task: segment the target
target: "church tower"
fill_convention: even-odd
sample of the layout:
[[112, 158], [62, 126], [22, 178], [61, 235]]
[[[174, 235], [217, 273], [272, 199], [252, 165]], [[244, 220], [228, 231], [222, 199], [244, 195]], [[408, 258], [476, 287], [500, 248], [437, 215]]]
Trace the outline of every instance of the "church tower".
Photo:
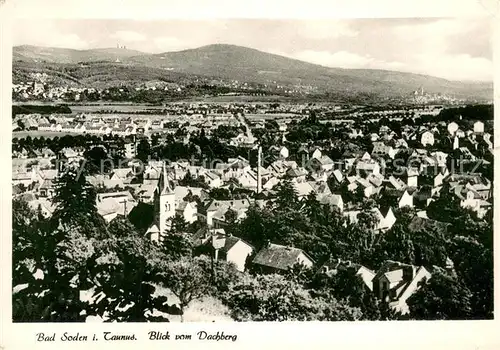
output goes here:
[[165, 164], [163, 164], [163, 170], [160, 176], [158, 189], [159, 197], [159, 225], [160, 237], [162, 237], [165, 233], [169, 227], [168, 219], [175, 217], [175, 193], [171, 185], [169, 180]]

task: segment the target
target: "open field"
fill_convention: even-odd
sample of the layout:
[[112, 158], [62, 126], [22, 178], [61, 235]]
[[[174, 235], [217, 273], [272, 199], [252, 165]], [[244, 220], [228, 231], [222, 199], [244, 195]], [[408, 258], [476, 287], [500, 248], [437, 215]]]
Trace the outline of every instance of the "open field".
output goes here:
[[230, 95], [232, 96], [202, 96], [185, 99], [180, 101], [191, 102], [218, 103], [222, 102], [227, 103], [237, 103], [248, 102], [259, 103], [257, 102], [270, 103], [274, 102], [283, 103], [293, 101], [295, 100], [290, 97], [278, 95], [257, 96], [251, 95], [242, 95], [236, 96]]
[[155, 110], [165, 108], [162, 106], [153, 106], [141, 104], [108, 104], [102, 103], [104, 104], [80, 105], [69, 105], [73, 113], [91, 113], [101, 111], [107, 111], [107, 110], [111, 111], [128, 112], [132, 113], [150, 110]]

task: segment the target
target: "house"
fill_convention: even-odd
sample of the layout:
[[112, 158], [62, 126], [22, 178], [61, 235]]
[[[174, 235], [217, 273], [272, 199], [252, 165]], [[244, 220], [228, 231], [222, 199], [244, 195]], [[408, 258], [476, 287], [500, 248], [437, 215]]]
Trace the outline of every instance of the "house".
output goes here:
[[373, 148], [371, 154], [372, 157], [382, 157], [387, 156], [393, 160], [396, 154], [396, 150], [391, 146], [386, 145], [382, 142], [374, 142], [373, 144]]
[[212, 171], [207, 171], [204, 175], [204, 180], [207, 185], [211, 188], [217, 188], [221, 186], [222, 185], [222, 181], [219, 175]]
[[470, 209], [476, 213], [481, 219], [493, 205], [484, 199], [482, 194], [478, 193], [471, 184], [466, 184], [465, 186], [461, 185], [456, 185], [453, 189], [455, 196], [459, 198], [461, 207]]
[[376, 297], [387, 303], [394, 310], [403, 314], [409, 313], [409, 308], [406, 302], [420, 287], [420, 283], [430, 279], [432, 274], [422, 266], [418, 267], [393, 261], [386, 261], [372, 279], [373, 291]]
[[459, 138], [465, 138], [466, 134], [464, 133], [466, 132], [461, 129], [458, 129], [456, 132], [456, 136]]
[[474, 155], [472, 153], [467, 147], [459, 147], [458, 150], [464, 160], [475, 161], [477, 160], [477, 157]]
[[401, 178], [405, 183], [407, 187], [418, 187], [418, 178], [420, 173], [419, 169], [410, 167], [411, 168], [406, 168], [401, 169], [403, 170]]
[[274, 145], [269, 148], [270, 155], [271, 154], [280, 159], [285, 159], [289, 157], [289, 151], [287, 147], [283, 146], [274, 146]]
[[456, 122], [452, 122], [447, 125], [447, 130], [450, 135], [454, 136], [457, 131], [459, 128], [458, 124]]
[[350, 129], [352, 130], [348, 133], [348, 137], [352, 139], [354, 138], [363, 137], [364, 135], [361, 129]]
[[334, 165], [334, 164], [333, 160], [329, 157], [325, 155], [322, 155], [318, 157], [312, 157], [309, 163], [310, 167], [315, 170], [321, 170], [328, 171], [332, 169]]
[[239, 217], [245, 216], [243, 215], [248, 209], [250, 207], [251, 203], [249, 199], [235, 199], [231, 200], [214, 200], [210, 201], [201, 214], [205, 217], [206, 222], [208, 226], [214, 226], [214, 217], [219, 221], [222, 220], [227, 211], [231, 209], [237, 213]]
[[299, 182], [293, 179], [292, 184], [296, 192], [299, 199], [305, 198], [310, 194], [308, 193], [314, 192], [314, 189], [309, 182]]
[[54, 196], [55, 192], [56, 186], [53, 179], [46, 179], [42, 181], [40, 186], [38, 190], [39, 194], [40, 197], [44, 197], [50, 199]]
[[193, 222], [197, 221], [197, 204], [196, 202], [192, 202], [182, 201], [175, 207], [176, 214], [184, 218], [184, 220], [188, 223], [193, 223]]
[[309, 268], [313, 266], [314, 262], [302, 249], [275, 244], [268, 242], [255, 256], [252, 262], [255, 265], [261, 268], [263, 272], [269, 272], [286, 271], [293, 267], [294, 265], [299, 264]]
[[[364, 195], [367, 198], [371, 197], [371, 196], [377, 192], [377, 191], [374, 185], [368, 180], [358, 176], [355, 181], [356, 185], [351, 187], [355, 190], [360, 186], [362, 187]], [[351, 190], [349, 186], [347, 187]]]
[[379, 219], [378, 225], [376, 225], [375, 229], [381, 231], [386, 231], [392, 228], [392, 227], [395, 223], [397, 220], [395, 215], [391, 207], [387, 207], [389, 208], [381, 209], [376, 209], [375, 212]]
[[443, 172], [438, 172], [437, 175], [433, 177], [432, 183], [433, 187], [437, 187], [442, 185], [443, 184], [443, 180], [449, 175], [448, 169], [444, 169], [446, 170]]
[[242, 188], [250, 189], [256, 191], [257, 191], [257, 185], [258, 181], [257, 178], [257, 174], [252, 170], [249, 171], [243, 174], [236, 179], [239, 184]]
[[380, 164], [376, 161], [371, 159], [371, 156], [368, 160], [364, 157], [356, 163], [356, 172], [359, 174], [380, 174], [381, 169]]
[[273, 190], [271, 189], [282, 181], [279, 178], [275, 177], [271, 177], [269, 180], [264, 183], [262, 187], [263, 189], [264, 190], [268, 190], [266, 191]]
[[140, 201], [146, 203], [153, 203], [155, 191], [158, 185], [157, 183], [142, 183], [144, 184], [140, 184], [135, 193], [136, 193], [139, 200]]
[[399, 178], [395, 178], [392, 174], [385, 182], [385, 187], [388, 188], [398, 190], [402, 190], [406, 187], [406, 183], [400, 179]]
[[177, 205], [184, 201], [193, 201], [188, 197], [191, 196], [197, 196], [200, 200], [204, 200], [208, 197], [206, 192], [203, 188], [199, 187], [182, 186], [178, 185], [174, 189], [176, 204]]
[[331, 180], [334, 186], [336, 186], [341, 185], [345, 178], [344, 175], [341, 170], [337, 169], [335, 169], [331, 174]]
[[135, 157], [137, 153], [137, 148], [135, 143], [133, 142], [128, 142], [124, 144], [125, 154], [125, 158], [131, 159], [135, 158]]
[[148, 164], [145, 169], [144, 171], [144, 175], [143, 176], [144, 180], [158, 180], [160, 177], [162, 166], [162, 164], [158, 164], [154, 163], [156, 164]]
[[56, 208], [56, 206], [51, 200], [44, 198], [40, 198], [36, 199], [33, 199], [27, 202], [30, 208], [35, 211], [40, 210], [41, 213], [44, 218], [48, 218], [51, 217]]
[[318, 159], [322, 157], [322, 153], [320, 149], [318, 148], [316, 148], [313, 152], [311, 156], [311, 158], [313, 158]]
[[473, 129], [474, 133], [484, 133], [484, 123], [480, 121], [476, 121], [473, 125]]
[[61, 158], [67, 160], [69, 163], [78, 162], [83, 159], [82, 156], [84, 154], [78, 151], [74, 148], [69, 147], [65, 147], [59, 153]]
[[377, 141], [380, 138], [378, 134], [376, 133], [371, 133], [370, 136], [370, 140], [373, 142]]
[[329, 193], [331, 194], [327, 194], [319, 196], [318, 201], [322, 204], [327, 205], [331, 208], [338, 208], [339, 211], [342, 212], [344, 208], [344, 203], [341, 195], [337, 194], [333, 194]]
[[413, 195], [408, 192], [408, 190], [405, 190], [403, 194], [399, 199], [398, 202], [398, 206], [399, 208], [408, 207], [412, 207], [414, 206], [413, 201]]
[[394, 141], [394, 147], [397, 149], [406, 149], [408, 148], [408, 144], [407, 141], [402, 138], [401, 138]]
[[434, 138], [434, 134], [430, 131], [424, 131], [420, 136], [420, 143], [425, 147], [429, 145], [430, 146], [434, 145], [435, 140]]
[[[376, 208], [372, 208], [370, 211], [372, 212], [376, 219], [374, 230], [379, 231], [386, 231], [390, 229], [395, 224], [396, 220], [394, 213], [390, 207], [386, 209], [385, 216], [380, 209]], [[349, 211], [344, 211], [343, 214], [344, 216], [350, 224], [357, 224], [359, 214], [363, 211], [359, 210], [351, 210]]]
[[286, 171], [286, 176], [290, 177], [290, 178], [294, 179], [299, 182], [302, 182], [306, 180], [306, 177], [308, 173], [304, 168], [298, 167], [296, 168], [291, 168]]
[[215, 252], [215, 260], [221, 259], [234, 264], [237, 270], [243, 272], [248, 258], [254, 252], [254, 247], [245, 241], [229, 234], [225, 234], [223, 229], [220, 229], [217, 233], [213, 235], [210, 244], [212, 247], [220, 247]]
[[285, 175], [287, 171], [290, 167], [287, 165], [289, 164], [279, 160], [270, 164], [267, 169], [270, 174], [270, 176], [278, 177], [279, 178]]
[[123, 182], [124, 183], [130, 183], [130, 182], [134, 176], [132, 168], [117, 168], [112, 170], [112, 173], [110, 177], [110, 180], [119, 180]]
[[33, 169], [35, 181], [42, 182], [45, 180], [54, 180], [57, 178], [58, 174], [59, 173], [57, 169], [47, 169], [41, 170], [37, 167]]
[[130, 212], [137, 204], [131, 193], [128, 191], [121, 192], [116, 192], [98, 193], [96, 197], [96, 206], [99, 214], [108, 222], [109, 222], [119, 215], [128, 216]]
[[355, 269], [355, 274], [361, 277], [366, 287], [371, 291], [373, 290], [372, 280], [376, 273], [362, 265], [353, 263], [349, 261], [345, 262], [340, 260], [341, 259], [334, 260], [330, 258], [320, 269], [321, 272], [330, 276], [335, 275], [341, 270]]
[[45, 159], [50, 159], [48, 160], [54, 159], [56, 158], [56, 154], [50, 149], [46, 147], [44, 147], [40, 152], [42, 157]]

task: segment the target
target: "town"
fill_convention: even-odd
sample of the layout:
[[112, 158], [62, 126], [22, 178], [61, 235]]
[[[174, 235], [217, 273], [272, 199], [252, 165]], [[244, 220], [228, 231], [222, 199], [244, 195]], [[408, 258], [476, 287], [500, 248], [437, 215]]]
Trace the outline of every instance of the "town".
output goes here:
[[[101, 268], [91, 284], [80, 274], [66, 283], [80, 296], [73, 303], [90, 305], [77, 319], [93, 318], [123, 321], [187, 318], [194, 302], [208, 301], [234, 320], [273, 320], [444, 319], [492, 318], [492, 280], [487, 279], [492, 270], [493, 138], [493, 105], [428, 104], [420, 100], [419, 104], [380, 106], [277, 102], [173, 102], [155, 106], [118, 104], [74, 104], [65, 106], [26, 104], [14, 104], [12, 149], [14, 218], [21, 246], [27, 225], [39, 230], [45, 225], [72, 238], [59, 238], [62, 245], [78, 256], [79, 265], [91, 263]], [[160, 276], [171, 279], [163, 288], [169, 300], [178, 299], [174, 308], [158, 295]], [[298, 299], [282, 305], [283, 311], [270, 311], [279, 296], [280, 292]], [[46, 280], [35, 262], [23, 265], [37, 279]], [[150, 296], [128, 296], [141, 285], [152, 289]], [[139, 269], [145, 273], [137, 276], [130, 270], [115, 274], [122, 269]], [[194, 319], [211, 320], [223, 316], [203, 315]], [[108, 248], [95, 240], [115, 240]], [[23, 294], [22, 282], [15, 284], [17, 294]], [[76, 241], [88, 248], [74, 247]], [[268, 295], [254, 295], [268, 289]], [[191, 281], [199, 286], [189, 290]], [[113, 292], [105, 283], [114, 283]]]

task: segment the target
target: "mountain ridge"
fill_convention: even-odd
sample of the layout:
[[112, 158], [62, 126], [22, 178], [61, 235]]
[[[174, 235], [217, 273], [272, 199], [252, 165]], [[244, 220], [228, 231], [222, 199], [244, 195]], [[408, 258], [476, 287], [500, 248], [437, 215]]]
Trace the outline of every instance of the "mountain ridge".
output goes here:
[[355, 69], [328, 67], [254, 49], [236, 45], [224, 44], [212, 44], [196, 48], [152, 54], [129, 49], [111, 48], [80, 50], [31, 46], [18, 46], [13, 48], [14, 61], [40, 62], [44, 61], [55, 64], [72, 64], [84, 62], [107, 61], [111, 62], [118, 61], [123, 65], [167, 70], [187, 75], [204, 76], [236, 81], [257, 83], [265, 85], [311, 86], [322, 91], [396, 96], [407, 95], [420, 88], [432, 94], [438, 93], [455, 95], [459, 97], [472, 97], [491, 98], [493, 94], [493, 82], [465, 82], [445, 79], [417, 73], [412, 73], [389, 70], [367, 69]]

